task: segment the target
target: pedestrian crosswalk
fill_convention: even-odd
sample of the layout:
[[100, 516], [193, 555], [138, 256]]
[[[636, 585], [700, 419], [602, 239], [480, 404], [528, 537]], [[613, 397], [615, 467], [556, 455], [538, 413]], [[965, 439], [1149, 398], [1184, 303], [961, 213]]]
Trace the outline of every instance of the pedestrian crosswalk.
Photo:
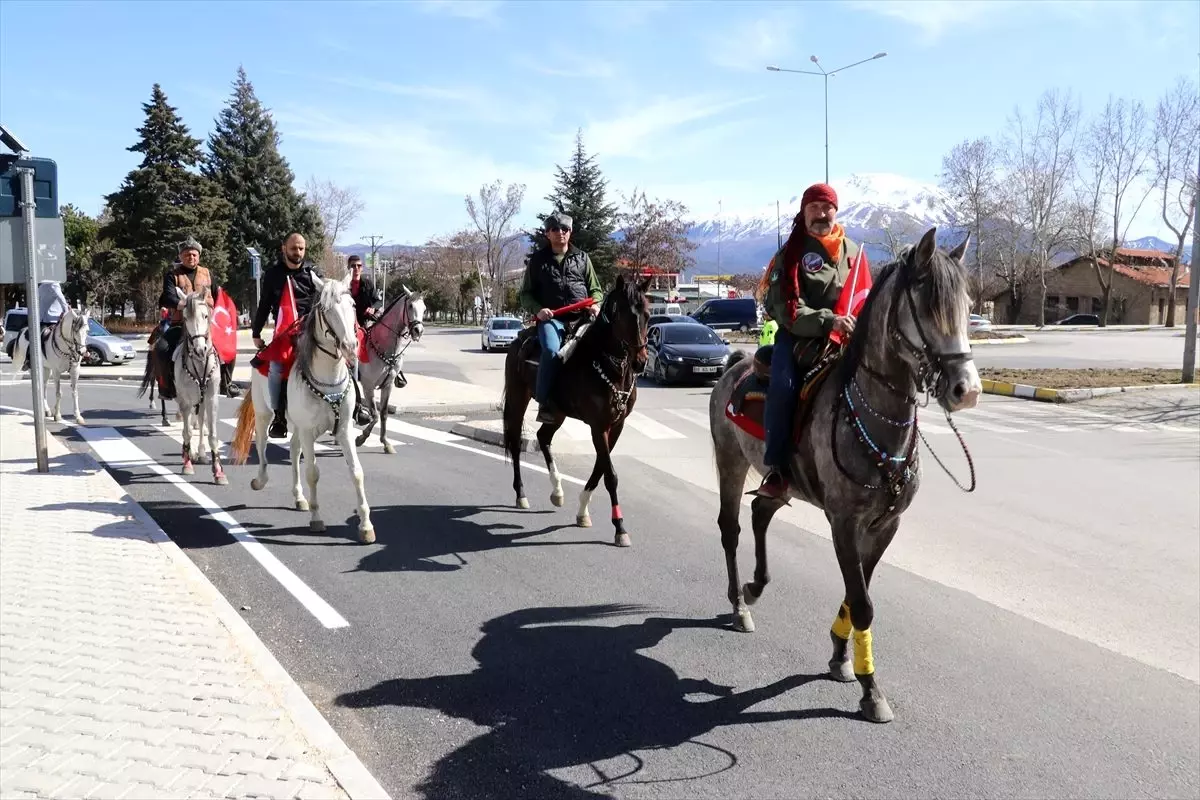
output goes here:
[[[962, 433], [979, 432], [1010, 436], [1034, 436], [1047, 433], [1082, 435], [1109, 432], [1131, 436], [1161, 434], [1189, 437], [1200, 440], [1200, 417], [1179, 420], [1135, 419], [1062, 405], [1051, 405], [1022, 400], [982, 402], [977, 408], [954, 415], [953, 420]], [[708, 410], [703, 407], [693, 408], [647, 408], [636, 410], [627, 418], [622, 440], [637, 438], [660, 442], [708, 437]], [[931, 406], [920, 411], [920, 429], [928, 436], [954, 435], [939, 408]], [[590, 429], [583, 422], [568, 418], [556, 436], [557, 440], [591, 441]]]

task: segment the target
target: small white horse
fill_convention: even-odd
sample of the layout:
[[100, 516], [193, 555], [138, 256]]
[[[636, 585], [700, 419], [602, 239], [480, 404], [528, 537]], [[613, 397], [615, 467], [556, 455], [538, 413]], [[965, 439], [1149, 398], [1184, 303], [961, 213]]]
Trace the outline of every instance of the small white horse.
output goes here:
[[[90, 322], [89, 313], [80, 314], [69, 306], [55, 324], [41, 333], [44, 393], [44, 399], [48, 404], [48, 386], [50, 378], [54, 377], [56, 394], [52, 413], [47, 404], [45, 415], [57, 422], [62, 422], [61, 408], [62, 392], [61, 380], [64, 373], [69, 375], [76, 424], [85, 425], [78, 398], [78, 382], [80, 365], [86, 350], [86, 338]], [[30, 326], [19, 334], [13, 361], [18, 370], [23, 370], [29, 343]]]
[[[297, 510], [311, 510], [310, 532], [325, 531], [325, 523], [320, 517], [317, 490], [319, 471], [315, 458], [316, 437], [330, 431], [340, 446], [350, 470], [357, 494], [359, 522], [358, 540], [362, 543], [374, 543], [375, 535], [365, 491], [363, 472], [354, 443], [353, 428], [354, 395], [350, 369], [357, 359], [356, 314], [348, 276], [342, 280], [322, 280], [314, 277], [318, 295], [297, 336], [295, 358], [287, 383], [287, 418], [290, 431], [294, 502]], [[267, 486], [267, 457], [268, 429], [273, 415], [266, 376], [254, 368], [251, 373], [251, 386], [239, 409], [237, 428], [231, 448], [231, 460], [242, 465], [248, 460], [251, 438], [256, 442], [259, 461], [258, 475], [250, 482], [253, 490], [261, 490]], [[300, 458], [306, 462], [310, 498], [306, 500], [300, 481]]]
[[[367, 335], [367, 360], [360, 365], [360, 384], [367, 395], [364, 399], [369, 406], [375, 407], [375, 393], [377, 389], [382, 392], [378, 407], [380, 415], [380, 441], [385, 453], [394, 454], [396, 449], [387, 438], [386, 430], [390, 397], [395, 378], [402, 369], [404, 352], [410, 343], [419, 341], [423, 333], [423, 319], [426, 306], [421, 293], [414, 293], [403, 285], [402, 291], [385, 309], [379, 319], [369, 329]], [[356, 446], [362, 447], [377, 420], [373, 419], [363, 429], [356, 441]]]
[[218, 412], [219, 358], [210, 336], [212, 310], [201, 292], [193, 292], [187, 296], [183, 312], [183, 337], [173, 356], [176, 399], [182, 423], [183, 445], [183, 475], [195, 474], [190, 451], [194, 427], [198, 435], [198, 461], [205, 461], [205, 444], [204, 429], [206, 425], [214, 482], [217, 486], [229, 484], [220, 463], [220, 450], [216, 430]]

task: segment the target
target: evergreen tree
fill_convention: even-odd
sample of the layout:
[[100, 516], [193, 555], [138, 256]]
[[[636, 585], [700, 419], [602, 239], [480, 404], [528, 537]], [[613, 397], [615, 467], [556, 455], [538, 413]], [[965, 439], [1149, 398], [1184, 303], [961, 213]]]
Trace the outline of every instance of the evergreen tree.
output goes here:
[[231, 97], [215, 121], [215, 128], [208, 138], [209, 156], [201, 171], [220, 188], [224, 198], [233, 206], [226, 240], [222, 245], [232, 266], [229, 279], [230, 292], [245, 306], [253, 296], [253, 280], [250, 273], [247, 247], [254, 247], [262, 256], [264, 270], [277, 259], [284, 239], [295, 230], [305, 235], [309, 254], [316, 261], [323, 248], [323, 228], [318, 210], [294, 188], [294, 174], [278, 148], [280, 137], [270, 113], [257, 98], [243, 68], [239, 66]]
[[191, 235], [205, 247], [201, 263], [211, 271], [216, 282], [224, 282], [227, 269], [224, 245], [230, 209], [214, 184], [194, 170], [202, 160], [199, 140], [193, 137], [167, 99], [160, 85], [155, 83], [149, 103], [142, 104], [147, 119], [138, 130], [139, 141], [127, 149], [143, 155], [142, 164], [127, 174], [119, 190], [105, 197], [113, 217], [101, 233], [112, 240], [115, 247], [132, 252], [136, 265], [129, 276], [136, 285], [135, 310], [143, 317], [153, 315], [163, 273], [169, 268], [178, 255], [177, 244]]
[[[571, 239], [573, 245], [589, 253], [601, 284], [608, 287], [616, 278], [616, 244], [611, 237], [616, 228], [617, 206], [604, 202], [607, 183], [595, 161], [595, 156], [586, 155], [583, 144], [582, 131], [577, 131], [574, 154], [568, 167], [557, 166], [556, 184], [552, 193], [546, 197], [554, 209], [566, 212], [573, 220]], [[539, 228], [529, 234], [533, 251], [548, 245], [543, 229], [547, 214], [538, 214]]]

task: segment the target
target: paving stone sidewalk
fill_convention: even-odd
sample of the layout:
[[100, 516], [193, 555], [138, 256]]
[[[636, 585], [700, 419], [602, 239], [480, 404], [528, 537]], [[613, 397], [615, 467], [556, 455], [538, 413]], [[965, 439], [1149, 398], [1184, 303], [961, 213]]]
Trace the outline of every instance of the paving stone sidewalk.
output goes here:
[[383, 791], [317, 712], [244, 622], [203, 575], [91, 456], [72, 452], [57, 438], [48, 436], [50, 473], [36, 473], [32, 417], [0, 412], [0, 798], [138, 798], [245, 797], [296, 798], [386, 797]]

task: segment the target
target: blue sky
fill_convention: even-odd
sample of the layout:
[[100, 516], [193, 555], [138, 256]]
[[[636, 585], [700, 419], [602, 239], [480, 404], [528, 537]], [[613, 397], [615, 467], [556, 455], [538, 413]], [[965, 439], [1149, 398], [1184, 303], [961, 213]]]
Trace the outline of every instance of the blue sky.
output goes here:
[[[59, 162], [61, 198], [94, 214], [139, 158], [129, 151], [153, 82], [159, 82], [196, 137], [206, 137], [240, 63], [278, 122], [284, 151], [301, 187], [309, 175], [359, 188], [367, 209], [340, 244], [370, 233], [413, 245], [469, 224], [462, 197], [496, 178], [528, 185], [520, 223], [544, 210], [556, 163], [566, 163], [577, 127], [618, 193], [638, 188], [687, 203], [696, 219], [712, 217], [720, 200], [726, 212], [772, 209], [824, 175], [822, 81], [815, 77], [766, 72], [767, 63], [808, 70], [811, 53], [832, 69], [886, 50], [888, 57], [853, 68], [829, 82], [832, 182], [853, 172], [886, 172], [935, 183], [944, 153], [965, 138], [999, 133], [1015, 105], [1030, 109], [1044, 88], [1075, 90], [1086, 113], [1098, 111], [1110, 93], [1154, 103], [1179, 74], [1199, 77], [1200, 2], [1050, 2], [910, 2], [906, 0], [782, 3], [650, 2], [325, 2], [63, 2], [7, 0], [0, 6], [0, 118], [36, 152]], [[1161, 231], [1150, 213], [1131, 235]]]

